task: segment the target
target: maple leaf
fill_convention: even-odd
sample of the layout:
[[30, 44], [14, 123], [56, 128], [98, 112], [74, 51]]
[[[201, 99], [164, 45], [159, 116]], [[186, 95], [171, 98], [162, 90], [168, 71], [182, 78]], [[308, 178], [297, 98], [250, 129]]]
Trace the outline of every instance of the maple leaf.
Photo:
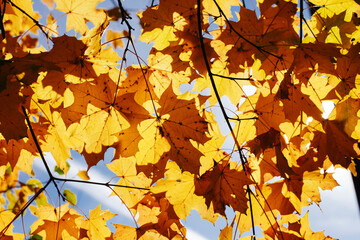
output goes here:
[[[342, 130], [342, 126], [336, 121], [326, 120], [323, 127], [326, 133], [322, 132], [316, 132], [311, 146], [318, 150], [318, 157], [321, 162], [325, 161], [328, 157], [332, 164], [338, 164], [346, 168], [349, 166], [351, 157], [358, 157], [360, 153], [357, 147], [357, 141], [350, 137]], [[337, 141], [334, 141], [334, 138], [329, 136], [336, 136]], [[330, 167], [327, 164], [325, 168]]]
[[290, 122], [287, 120], [283, 106], [283, 104], [275, 99], [276, 95], [267, 93], [261, 93], [259, 92], [247, 98], [245, 102], [240, 105], [239, 110], [244, 113], [238, 118], [253, 118], [256, 120], [252, 123], [256, 128], [256, 135], [259, 135], [269, 131], [270, 127], [278, 131], [282, 131], [281, 130], [279, 125], [285, 122]]
[[82, 151], [82, 154], [84, 157], [88, 166], [87, 170], [88, 170], [92, 167], [98, 164], [98, 162], [104, 159], [105, 154], [109, 147], [105, 146], [103, 146], [101, 151], [98, 153], [93, 153], [95, 152], [89, 153], [85, 152], [87, 151]]
[[[92, 81], [85, 82], [81, 84], [72, 84], [67, 87], [68, 91], [67, 93], [63, 93], [64, 98], [64, 102], [63, 109], [60, 108], [61, 113], [65, 123], [68, 126], [75, 122], [80, 122], [81, 118], [87, 118], [88, 108], [98, 109], [98, 111], [105, 110], [105, 111], [112, 107], [113, 99], [115, 95], [116, 87], [114, 81], [110, 78], [108, 74], [101, 74], [96, 80]], [[64, 84], [60, 81], [59, 85], [61, 84], [58, 89], [62, 91]]]
[[[74, 37], [69, 37], [65, 35], [54, 39], [53, 38], [54, 46], [51, 51], [40, 54], [40, 60], [47, 62], [54, 63], [61, 72], [65, 73], [65, 81], [68, 83], [81, 83], [93, 79], [101, 74], [108, 73], [110, 69], [116, 66], [119, 59], [118, 54], [111, 49], [104, 46], [100, 46], [100, 39], [97, 41], [93, 40], [92, 42], [86, 44], [86, 38], [81, 41]], [[95, 52], [96, 45], [99, 45], [97, 50]]]
[[[65, 78], [66, 82], [72, 82], [77, 83], [82, 82], [86, 79], [95, 77], [96, 75], [93, 69], [91, 64], [86, 60], [85, 52], [88, 47], [82, 42], [74, 37], [62, 36], [53, 39], [54, 45], [51, 51], [46, 53], [43, 53], [41, 59], [47, 62], [54, 62], [63, 73], [65, 73]], [[53, 57], [56, 56], [56, 59]]]
[[[122, 158], [114, 160], [113, 162], [106, 165], [110, 170], [117, 174], [117, 176], [121, 178], [117, 183], [117, 185], [134, 187], [143, 188], [149, 188], [151, 180], [146, 177], [143, 172], [137, 173], [136, 166], [136, 160], [133, 156], [129, 158]], [[130, 189], [122, 187], [115, 187], [114, 190], [121, 198], [123, 202], [127, 205], [127, 207], [131, 208], [137, 204], [143, 198], [145, 194], [145, 190], [135, 189]]]
[[[98, 153], [102, 151], [102, 146], [110, 146], [117, 141], [116, 134], [131, 126], [125, 116], [121, 113], [123, 108], [121, 105], [112, 106], [114, 99], [116, 88], [115, 83], [110, 79], [108, 75], [103, 74], [102, 76], [91, 82], [86, 82], [82, 84], [75, 84], [70, 86], [71, 91], [74, 99], [73, 104], [66, 108], [61, 110], [61, 114], [66, 124], [71, 124], [75, 127], [74, 134], [77, 138], [82, 140], [85, 144], [85, 148], [88, 153], [94, 152]], [[123, 112], [132, 112], [128, 109]], [[80, 123], [78, 125], [74, 125], [74, 122]], [[100, 119], [101, 125], [97, 125]], [[121, 96], [125, 99], [127, 97]]]
[[[89, 107], [86, 116], [80, 120], [80, 128], [79, 132], [81, 132], [80, 138], [84, 140], [85, 144], [85, 148], [88, 153], [94, 152], [97, 153], [101, 152], [102, 145], [109, 146], [115, 143], [117, 139], [114, 135], [124, 129], [130, 126], [126, 119], [122, 115], [119, 111], [111, 107], [109, 109], [101, 110], [97, 108], [93, 108]], [[99, 121], [103, 123], [99, 127]]]
[[326, 0], [311, 0], [312, 3], [317, 6], [323, 6], [316, 11], [316, 12], [319, 16], [323, 18], [332, 17], [340, 13], [344, 12], [346, 13], [345, 18], [344, 16], [345, 21], [349, 21], [352, 17], [352, 13], [360, 10], [360, 5], [355, 1], [346, 1]]
[[[220, 96], [226, 96], [230, 99], [231, 103], [235, 104], [235, 105], [239, 103], [241, 98], [245, 97], [242, 87], [244, 85], [248, 85], [245, 80], [240, 83], [235, 78], [245, 78], [245, 79], [249, 77], [249, 73], [230, 74], [225, 62], [220, 61], [216, 60], [212, 63], [211, 68], [212, 72], [217, 75], [213, 77], [217, 85], [217, 91]], [[202, 91], [210, 87], [210, 92], [211, 92], [210, 96], [209, 101], [212, 105], [218, 101], [215, 95], [215, 91], [210, 85], [212, 84], [208, 76], [203, 78], [197, 78], [193, 90], [196, 91]]]
[[95, 26], [101, 23], [101, 21], [105, 18], [106, 14], [101, 11], [96, 9], [96, 6], [104, 0], [91, 0], [85, 2], [81, 0], [73, 0], [69, 1], [61, 0], [55, 0], [56, 5], [57, 5], [56, 9], [67, 14], [67, 24], [66, 26], [68, 31], [74, 28], [76, 32], [78, 32], [84, 35], [88, 31], [88, 27], [86, 24], [87, 21], [91, 21]]
[[[194, 97], [190, 96], [186, 99], [186, 94], [181, 100], [173, 92], [171, 86], [162, 94], [162, 96], [159, 101], [160, 108], [158, 112], [164, 121], [161, 126], [164, 135], [170, 144], [171, 148], [169, 153], [169, 157], [180, 165], [183, 170], [193, 173], [197, 173], [200, 166], [200, 162], [201, 152], [195, 148], [190, 139], [202, 144], [204, 144], [208, 139], [206, 133], [208, 130], [207, 122], [199, 114]], [[186, 116], [183, 112], [186, 111]], [[169, 115], [169, 118], [164, 116]]]
[[162, 1], [162, 3], [157, 6], [153, 7], [149, 7], [143, 12], [139, 14], [143, 31], [140, 37], [140, 40], [149, 43], [156, 39], [154, 47], [159, 50], [162, 50], [170, 45], [170, 42], [177, 40], [177, 38], [174, 33], [179, 30], [183, 30], [183, 28], [187, 23], [185, 19], [191, 16], [195, 16], [195, 1], [184, 1], [178, 2], [166, 1]]
[[130, 125], [130, 127], [125, 129], [121, 131], [116, 135], [118, 139], [116, 146], [115, 157], [121, 156], [125, 157], [129, 157], [135, 155], [139, 150], [139, 141], [146, 136], [139, 135], [142, 131], [139, 128], [142, 122], [150, 117], [149, 112], [135, 101], [135, 94], [129, 93], [119, 96], [116, 101], [115, 106], [126, 118]]
[[146, 68], [135, 66], [130, 66], [126, 68], [127, 77], [123, 76], [120, 77], [120, 81], [119, 88], [121, 92], [126, 93], [135, 93], [134, 99], [138, 104], [142, 104], [150, 100], [154, 100], [158, 99], [157, 95], [154, 91], [154, 84], [149, 84], [148, 80], [150, 77], [152, 71]]
[[110, 236], [111, 232], [107, 227], [106, 224], [107, 220], [108, 220], [112, 218], [117, 214], [114, 214], [107, 210], [104, 211], [100, 209], [100, 205], [93, 210], [90, 210], [90, 213], [89, 218], [83, 219], [78, 219], [76, 220], [76, 224], [87, 230], [87, 236], [91, 239], [105, 239], [105, 238]]
[[286, 73], [284, 79], [280, 82], [279, 90], [276, 97], [280, 99], [284, 106], [284, 110], [286, 118], [290, 120], [291, 122], [295, 122], [298, 117], [304, 112], [309, 116], [311, 116], [316, 119], [321, 119], [322, 109], [321, 102], [318, 98], [311, 85], [308, 87], [303, 84], [294, 82], [289, 74]]
[[[175, 238], [176, 239], [180, 237], [181, 240], [185, 234], [183, 225], [180, 222], [180, 220], [176, 213], [174, 208], [169, 202], [165, 196], [165, 193], [160, 193], [155, 195], [149, 192], [139, 203], [136, 208], [142, 207], [142, 208], [146, 206], [148, 213], [150, 209], [154, 209], [150, 211], [156, 211], [160, 210], [160, 214], [157, 214], [157, 219], [152, 219], [157, 223], [152, 223], [148, 222], [140, 227], [138, 230], [138, 237], [145, 235], [146, 237], [146, 233], [150, 231], [151, 232], [155, 231], [168, 238], [171, 239]], [[151, 216], [143, 216], [148, 218]]]
[[54, 35], [56, 38], [58, 35], [58, 26], [55, 19], [52, 15], [53, 14], [49, 14], [48, 19], [47, 17], [47, 22], [46, 29], [48, 29], [50, 33], [50, 35]]
[[[263, 27], [261, 22], [259, 22], [254, 11], [244, 8], [240, 8], [240, 21], [236, 22], [230, 21], [231, 26], [237, 31], [235, 32], [231, 31], [228, 25], [226, 27], [217, 38], [218, 41], [220, 41], [226, 45], [230, 45], [230, 49], [220, 52], [222, 54], [226, 53], [229, 71], [232, 73], [241, 71], [241, 67], [253, 65], [254, 61], [252, 55], [257, 51], [256, 47], [252, 46], [249, 42], [257, 42], [260, 40], [260, 36], [263, 31]], [[238, 57], [234, 57], [235, 54]], [[242, 36], [243, 38], [239, 37]], [[246, 40], [242, 39], [245, 38]]]
[[346, 12], [343, 12], [330, 18], [326, 18], [320, 19], [319, 15], [316, 15], [313, 19], [314, 24], [322, 25], [327, 27], [316, 34], [316, 38], [321, 42], [338, 44], [347, 49], [351, 48], [352, 42], [351, 38], [353, 38], [352, 34], [355, 30], [356, 33], [356, 27], [353, 22], [349, 22], [345, 20]]
[[[149, 69], [149, 82], [152, 86], [151, 87], [156, 95], [156, 97], [160, 97], [167, 88], [171, 85], [174, 91], [177, 95], [181, 95], [180, 91], [176, 90], [180, 88], [180, 84], [189, 83], [192, 76], [193, 76], [193, 72], [187, 64], [183, 64], [187, 66], [176, 66], [176, 60], [175, 53], [169, 54], [166, 52], [158, 52], [152, 50], [150, 55], [148, 59]], [[179, 62], [186, 63], [180, 60]]]
[[232, 226], [228, 226], [228, 225], [226, 226], [220, 231], [219, 240], [231, 240], [232, 238], [233, 233], [233, 229]]
[[40, 235], [47, 239], [62, 239], [66, 236], [71, 236], [78, 239], [80, 232], [80, 227], [76, 223], [77, 219], [82, 216], [73, 209], [69, 208], [68, 203], [55, 209], [50, 205], [41, 206], [38, 208], [32, 208], [32, 212], [40, 218], [31, 226], [31, 233]]
[[49, 119], [51, 123], [48, 129], [48, 133], [44, 137], [44, 151], [48, 151], [51, 152], [57, 164], [62, 170], [66, 170], [66, 160], [71, 157], [70, 150], [74, 145], [69, 132], [66, 128], [65, 124], [62, 119], [58, 112], [54, 112], [53, 115], [50, 115], [51, 119]]
[[231, 206], [235, 210], [241, 212], [245, 212], [247, 208], [247, 202], [246, 193], [244, 187], [245, 186], [253, 182], [248, 178], [244, 172], [240, 171], [235, 168], [230, 166], [231, 165], [228, 159], [225, 159], [221, 162], [216, 164], [212, 169], [208, 171], [195, 181], [195, 194], [200, 196], [204, 196], [206, 203], [209, 208], [211, 203], [214, 207], [214, 212], [219, 213], [225, 216], [225, 206]]
[[[221, 9], [227, 18], [228, 18], [232, 17], [231, 8], [231, 6], [238, 6], [239, 4], [239, 2], [235, 0], [221, 0], [216, 2], [220, 7], [221, 5]], [[203, 10], [203, 11], [211, 16], [218, 16], [219, 14], [219, 10], [214, 2], [210, 0], [204, 0], [202, 3], [204, 9]], [[215, 22], [216, 23], [220, 26], [223, 26], [225, 23], [226, 22], [222, 19], [216, 19]]]
[[[290, 202], [294, 207], [298, 213], [301, 213], [301, 209], [306, 206], [307, 206], [312, 202], [318, 203], [321, 201], [320, 197], [320, 193], [318, 187], [324, 190], [331, 190], [338, 185], [335, 179], [333, 178], [331, 173], [321, 174], [319, 170], [315, 170], [317, 171], [299, 173], [296, 175], [292, 175], [286, 179], [280, 181], [275, 183], [269, 184], [273, 189], [274, 193], [273, 197], [280, 193], [285, 197], [289, 199]], [[270, 200], [271, 203], [276, 203], [273, 205], [277, 206], [280, 211], [285, 210], [285, 215], [292, 207], [288, 206], [284, 209], [279, 203], [283, 203], [288, 201], [279, 196], [275, 198], [279, 201]], [[297, 170], [301, 171], [302, 169]], [[309, 199], [311, 200], [309, 203]]]
[[[139, 140], [138, 146], [141, 151], [137, 152], [135, 156], [137, 161], [137, 165], [141, 165], [156, 164], [161, 161], [163, 154], [170, 150], [171, 146], [165, 137], [162, 127], [157, 125], [160, 124], [156, 120], [152, 119], [147, 119], [149, 120], [142, 121], [139, 126], [139, 131], [143, 139]], [[163, 159], [166, 161], [168, 159]]]
[[334, 44], [326, 44], [320, 42], [319, 44], [305, 43], [298, 47], [294, 52], [295, 60], [297, 63], [294, 67], [295, 71], [299, 73], [299, 74], [310, 70], [311, 74], [315, 71], [322, 73], [327, 73], [331, 74], [336, 75], [334, 62], [335, 64], [336, 60], [340, 55], [339, 51]]
[[200, 207], [204, 204], [203, 199], [193, 194], [195, 190], [194, 179], [194, 175], [188, 172], [184, 172], [182, 173], [178, 165], [174, 162], [168, 162], [166, 166], [167, 172], [166, 170], [165, 176], [166, 176], [165, 180], [157, 181], [155, 186], [151, 188], [151, 192], [156, 193], [166, 192], [166, 197], [173, 206], [175, 212], [179, 218], [185, 219], [192, 209]]
[[332, 94], [328, 94], [327, 98], [342, 98], [346, 96], [350, 91], [358, 86], [357, 77], [358, 73], [357, 70], [360, 63], [359, 58], [360, 44], [352, 45], [349, 51], [346, 55], [339, 56], [337, 60], [336, 70], [335, 68], [336, 73], [334, 77], [329, 78], [329, 84], [334, 86]]
[[259, 166], [263, 172], [261, 173], [263, 176], [268, 173], [268, 169], [270, 169], [269, 173], [273, 173], [275, 169], [282, 177], [286, 177], [286, 174], [294, 174], [293, 170], [289, 167], [293, 164], [284, 156], [282, 149], [282, 145], [285, 145], [279, 132], [271, 128], [268, 132], [259, 135], [254, 139], [248, 142], [247, 145], [250, 149], [252, 153], [254, 153], [258, 158], [262, 153], [262, 160]]
[[268, 205], [266, 203], [265, 207], [265, 211], [273, 211], [278, 210], [280, 214], [285, 215], [290, 214], [294, 214], [295, 211], [296, 213], [296, 209], [293, 204], [289, 201], [289, 197], [285, 197], [283, 193], [282, 194], [283, 188], [283, 183], [281, 182], [276, 183], [264, 185], [261, 191], [266, 197]]

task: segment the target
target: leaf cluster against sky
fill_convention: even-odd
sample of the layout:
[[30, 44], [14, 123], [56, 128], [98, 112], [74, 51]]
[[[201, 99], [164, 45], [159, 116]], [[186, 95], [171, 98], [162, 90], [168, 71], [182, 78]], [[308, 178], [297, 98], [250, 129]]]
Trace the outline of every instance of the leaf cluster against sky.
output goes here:
[[[265, 239], [332, 239], [321, 232], [313, 232], [303, 208], [321, 201], [319, 189], [330, 190], [339, 185], [328, 171], [329, 167], [354, 169], [352, 159], [359, 157], [360, 119], [359, 55], [360, 49], [360, 5], [355, 1], [310, 0], [302, 2], [279, 0], [254, 1], [255, 10], [242, 2], [233, 0], [192, 0], [180, 1], [162, 0], [137, 13], [142, 30], [139, 40], [153, 45], [146, 62], [138, 56], [128, 13], [119, 0], [113, 9], [103, 9], [98, 6], [101, 0], [44, 0], [51, 12], [46, 16], [34, 11], [32, 0], [7, 0], [0, 3], [2, 37], [0, 59], [0, 180], [1, 186], [0, 239], [186, 239], [186, 228], [180, 223], [195, 209], [203, 218], [214, 224], [221, 217], [229, 223], [220, 233], [219, 239], [234, 239], [244, 237], [243, 233], [260, 228]], [[107, 167], [117, 175], [117, 184], [105, 184], [127, 207], [134, 220], [132, 227], [114, 223], [115, 231], [110, 231], [106, 224], [115, 215], [99, 206], [86, 215], [76, 204], [76, 196], [68, 189], [59, 189], [71, 165], [71, 150], [83, 155], [89, 168], [95, 168], [108, 149], [114, 149], [114, 155]], [[45, 152], [51, 153], [57, 164], [56, 171], [65, 175], [63, 179], [55, 178], [48, 168], [49, 182], [41, 183], [33, 176], [32, 163], [35, 157], [41, 157], [46, 167]], [[29, 225], [30, 232], [14, 233], [12, 229], [14, 220], [27, 210], [38, 219]], [[55, 203], [45, 194], [48, 184], [55, 184], [62, 201]], [[335, 107], [327, 119], [323, 118], [325, 101], [331, 101]], [[222, 101], [226, 96], [235, 108], [235, 112], [229, 111]], [[32, 177], [27, 183], [18, 181], [20, 171]], [[220, 109], [224, 121], [220, 124], [215, 119], [214, 109]], [[235, 210], [235, 218], [225, 214], [226, 207]], [[179, 91], [184, 84], [191, 84], [191, 91]], [[257, 89], [251, 96], [244, 89], [250, 86]], [[225, 139], [232, 139], [232, 150], [224, 145]], [[79, 176], [91, 185], [84, 170]], [[138, 63], [128, 64], [128, 57], [133, 57]], [[229, 134], [225, 137], [220, 130], [224, 126]], [[55, 19], [53, 11], [61, 12], [62, 16]], [[40, 24], [40, 17], [47, 19], [46, 24]], [[108, 29], [115, 24], [118, 29]]]

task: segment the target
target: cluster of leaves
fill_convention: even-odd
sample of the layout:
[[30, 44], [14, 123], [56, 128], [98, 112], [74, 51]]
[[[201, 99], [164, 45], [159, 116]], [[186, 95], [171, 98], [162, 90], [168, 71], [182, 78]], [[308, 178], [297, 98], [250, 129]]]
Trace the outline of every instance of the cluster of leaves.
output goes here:
[[[63, 12], [67, 26], [58, 26], [63, 18], [55, 19], [51, 13], [47, 17], [47, 24], [39, 24], [40, 15], [34, 11], [31, 0], [5, 0], [0, 3], [1, 32], [2, 36], [0, 59], [0, 187], [2, 191], [0, 213], [0, 239], [23, 239], [25, 233], [12, 233], [13, 221], [27, 210], [39, 218], [31, 226], [32, 239], [186, 239], [186, 230], [180, 221], [195, 209], [203, 219], [215, 223], [220, 216], [229, 223], [220, 233], [220, 239], [234, 239], [259, 226], [265, 239], [332, 239], [310, 229], [307, 214], [301, 214], [304, 207], [321, 202], [319, 189], [330, 190], [338, 184], [327, 171], [331, 167], [353, 168], [352, 159], [359, 156], [360, 122], [360, 74], [360, 43], [360, 6], [353, 0], [339, 1], [310, 0], [304, 2], [280, 0], [261, 0], [253, 10], [236, 0], [189, 0], [183, 1], [161, 0], [138, 13], [142, 29], [140, 41], [154, 44], [145, 64], [138, 55], [134, 44], [130, 16], [119, 1], [114, 9], [96, 9], [101, 0], [47, 0], [48, 8]], [[113, 160], [107, 167], [118, 176], [118, 184], [104, 184], [126, 205], [134, 219], [134, 226], [115, 224], [116, 232], [110, 232], [105, 223], [115, 215], [98, 207], [87, 215], [77, 210], [75, 198], [70, 190], [60, 191], [57, 183], [70, 180], [56, 178], [48, 168], [42, 152], [51, 153], [57, 164], [57, 171], [67, 173], [72, 150], [84, 155], [89, 169], [96, 166], [109, 148], [114, 149]], [[35, 157], [41, 157], [50, 177], [44, 185], [33, 177], [26, 183], [18, 181], [20, 171], [33, 176], [32, 164]], [[43, 192], [49, 184], [55, 184], [59, 194], [68, 201], [55, 207]], [[323, 118], [325, 101], [331, 101], [335, 107], [327, 119]], [[219, 125], [212, 110], [220, 109], [224, 122]], [[233, 113], [223, 104], [225, 96], [236, 109]], [[127, 66], [126, 59], [135, 55], [136, 65]], [[231, 218], [224, 212], [228, 206], [237, 213]], [[179, 91], [184, 84], [192, 84], [192, 91]], [[243, 90], [250, 86], [257, 89], [252, 96]], [[119, 31], [107, 30], [108, 24], [117, 24]], [[230, 138], [234, 144], [231, 148], [223, 143]], [[228, 136], [222, 134], [220, 126], [227, 128]], [[61, 34], [61, 27], [69, 34]]]

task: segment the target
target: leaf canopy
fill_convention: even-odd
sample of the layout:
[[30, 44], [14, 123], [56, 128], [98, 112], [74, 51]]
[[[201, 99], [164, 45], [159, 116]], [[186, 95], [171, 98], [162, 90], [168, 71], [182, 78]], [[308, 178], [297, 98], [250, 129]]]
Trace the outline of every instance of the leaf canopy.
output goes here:
[[[329, 167], [354, 169], [354, 159], [359, 158], [360, 122], [360, 66], [359, 1], [351, 0], [329, 1], [312, 0], [306, 1], [262, 0], [250, 7], [247, 1], [199, 0], [173, 1], [169, 0], [149, 1], [135, 12], [126, 8], [129, 1], [118, 1], [114, 6], [102, 0], [45, 0], [41, 3], [35, 1], [5, 0], [0, 3], [0, 49], [0, 239], [185, 239], [187, 230], [182, 223], [195, 210], [203, 219], [215, 224], [221, 216], [228, 224], [220, 231], [219, 239], [248, 238], [246, 232], [260, 228], [265, 239], [332, 239], [321, 232], [312, 232], [304, 207], [321, 202], [319, 189], [330, 190], [339, 185], [329, 171]], [[111, 196], [119, 198], [133, 221], [132, 225], [115, 222], [116, 214], [101, 208], [101, 202], [87, 214], [82, 210], [75, 192], [68, 184], [95, 184], [112, 190]], [[115, 175], [104, 183], [92, 181], [90, 171], [97, 168], [106, 155], [106, 167]], [[78, 179], [68, 177], [75, 153], [82, 155], [87, 165], [87, 170], [78, 170]], [[41, 183], [33, 170], [33, 160], [40, 157], [46, 170], [47, 181]], [[14, 224], [30, 215], [35, 221], [27, 222], [23, 233], [13, 233]], [[324, 118], [324, 104], [330, 101], [334, 108], [328, 118]], [[49, 169], [48, 156], [55, 158], [55, 170]], [[55, 185], [55, 197], [47, 190], [49, 185]], [[150, 50], [147, 55], [140, 42], [147, 43]], [[134, 23], [133, 18], [139, 18], [140, 24]], [[225, 209], [233, 209], [230, 215]]]

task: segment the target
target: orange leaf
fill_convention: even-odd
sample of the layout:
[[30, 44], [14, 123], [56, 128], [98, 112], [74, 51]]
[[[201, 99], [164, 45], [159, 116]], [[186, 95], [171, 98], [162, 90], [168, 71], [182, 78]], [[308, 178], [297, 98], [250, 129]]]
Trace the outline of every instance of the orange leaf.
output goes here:
[[247, 184], [251, 184], [252, 182], [245, 174], [243, 171], [240, 171], [231, 167], [230, 166], [229, 160], [225, 159], [221, 162], [216, 164], [213, 169], [208, 171], [195, 181], [195, 194], [201, 196], [205, 196], [207, 207], [209, 207], [211, 203], [214, 207], [214, 212], [222, 214], [224, 217], [225, 213], [225, 206], [231, 206], [235, 210], [241, 212], [245, 212], [247, 208], [247, 201], [245, 187]]

